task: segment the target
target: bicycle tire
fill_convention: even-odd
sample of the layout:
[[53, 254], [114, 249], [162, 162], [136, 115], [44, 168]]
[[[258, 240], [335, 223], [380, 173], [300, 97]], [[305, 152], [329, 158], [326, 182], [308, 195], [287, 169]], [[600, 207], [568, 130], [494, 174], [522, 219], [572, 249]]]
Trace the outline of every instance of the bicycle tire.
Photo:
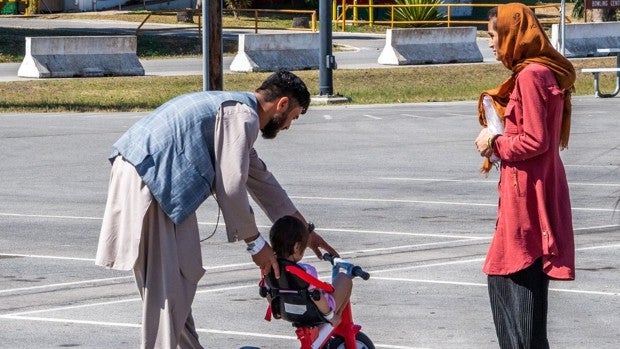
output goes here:
[[[373, 342], [369, 338], [369, 337], [362, 332], [358, 332], [356, 336], [356, 342], [357, 344], [356, 349], [375, 349]], [[339, 336], [335, 336], [327, 342], [323, 349], [345, 349], [345, 343], [344, 338]]]

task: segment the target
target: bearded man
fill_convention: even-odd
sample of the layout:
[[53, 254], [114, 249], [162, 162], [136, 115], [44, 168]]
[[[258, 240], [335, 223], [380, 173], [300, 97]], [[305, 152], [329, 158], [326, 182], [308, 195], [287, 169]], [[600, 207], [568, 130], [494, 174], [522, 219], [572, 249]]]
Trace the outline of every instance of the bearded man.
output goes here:
[[[109, 159], [112, 164], [107, 201], [100, 236], [96, 260], [97, 265], [120, 270], [133, 270], [143, 303], [141, 348], [201, 348], [194, 325], [191, 309], [198, 282], [203, 275], [199, 230], [195, 211], [212, 194], [223, 212], [229, 242], [244, 240], [253, 260], [265, 273], [273, 268], [277, 272], [277, 263], [273, 251], [258, 230], [248, 196], [252, 196], [272, 222], [283, 216], [292, 215], [309, 225], [253, 148], [260, 130], [266, 139], [275, 138], [279, 131], [288, 129], [293, 121], [306, 112], [311, 97], [303, 80], [288, 71], [281, 70], [269, 76], [255, 92], [234, 92], [210, 91], [186, 94], [170, 100], [129, 128], [114, 145]], [[320, 247], [333, 254], [337, 252], [319, 236], [312, 231], [309, 245], [320, 258]]]

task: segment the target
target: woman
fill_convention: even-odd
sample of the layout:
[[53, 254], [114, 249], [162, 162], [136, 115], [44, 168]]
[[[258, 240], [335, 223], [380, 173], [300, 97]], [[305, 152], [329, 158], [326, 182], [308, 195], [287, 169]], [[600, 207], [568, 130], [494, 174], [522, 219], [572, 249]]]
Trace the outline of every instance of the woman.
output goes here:
[[500, 169], [498, 216], [495, 231], [483, 268], [488, 277], [488, 288], [497, 336], [501, 348], [549, 348], [546, 330], [548, 280], [574, 280], [574, 243], [570, 202], [567, 180], [558, 150], [567, 147], [571, 118], [570, 98], [575, 78], [573, 65], [553, 48], [532, 11], [521, 3], [510, 3], [490, 11], [488, 29], [490, 40], [489, 45], [498, 60], [513, 73], [511, 77], [495, 89], [484, 92], [480, 97], [479, 112], [481, 125], [486, 126], [483, 98], [489, 96], [496, 111], [504, 123], [503, 135], [494, 135], [485, 126], [475, 141], [477, 149], [486, 160], [482, 170], [488, 172], [492, 166], [488, 159], [493, 155], [501, 160]]

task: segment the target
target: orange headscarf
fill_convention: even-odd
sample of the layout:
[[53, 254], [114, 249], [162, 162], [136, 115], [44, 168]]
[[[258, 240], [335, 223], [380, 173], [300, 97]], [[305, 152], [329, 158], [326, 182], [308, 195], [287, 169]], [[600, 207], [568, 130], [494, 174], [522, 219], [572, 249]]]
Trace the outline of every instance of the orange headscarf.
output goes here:
[[[498, 46], [496, 50], [504, 66], [513, 72], [510, 78], [494, 89], [484, 91], [480, 96], [478, 106], [479, 121], [481, 125], [486, 127], [487, 124], [482, 103], [483, 98], [486, 94], [491, 97], [497, 113], [503, 121], [505, 108], [515, 84], [515, 79], [518, 73], [531, 63], [537, 63], [545, 66], [552, 70], [557, 80], [559, 86], [564, 92], [564, 106], [560, 142], [561, 149], [567, 148], [570, 131], [571, 109], [571, 95], [576, 77], [573, 65], [553, 47], [532, 10], [520, 3], [510, 3], [503, 5], [499, 5], [497, 13], [497, 24]], [[486, 157], [480, 172], [487, 173], [493, 166]]]

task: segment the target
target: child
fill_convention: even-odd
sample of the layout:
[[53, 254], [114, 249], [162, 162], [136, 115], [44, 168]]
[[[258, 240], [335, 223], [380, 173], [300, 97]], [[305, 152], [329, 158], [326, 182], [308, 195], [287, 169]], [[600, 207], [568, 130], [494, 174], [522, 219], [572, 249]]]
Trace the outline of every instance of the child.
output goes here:
[[[318, 277], [316, 269], [311, 265], [304, 263], [299, 263], [303, 257], [309, 237], [309, 233], [305, 225], [299, 220], [292, 216], [284, 216], [276, 221], [273, 225], [270, 231], [270, 243], [277, 258], [287, 260], [295, 263], [309, 274], [316, 278]], [[321, 296], [319, 300], [313, 300], [324, 317], [334, 326], [338, 325], [341, 319], [341, 312], [349, 300], [352, 288], [352, 282], [351, 277], [344, 273], [339, 273], [333, 281], [334, 293], [329, 293], [325, 291], [321, 291]], [[313, 290], [315, 287], [310, 285], [309, 290]]]

